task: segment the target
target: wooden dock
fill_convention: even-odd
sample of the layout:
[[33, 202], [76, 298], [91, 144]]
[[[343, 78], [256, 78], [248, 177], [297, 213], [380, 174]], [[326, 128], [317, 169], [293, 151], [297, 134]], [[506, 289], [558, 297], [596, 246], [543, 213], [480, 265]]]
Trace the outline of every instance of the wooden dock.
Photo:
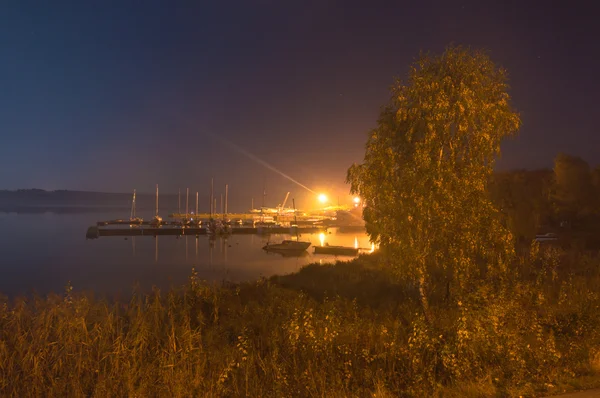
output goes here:
[[[101, 227], [112, 225], [121, 225], [142, 226], [146, 226], [157, 225], [152, 221], [135, 221], [117, 219], [117, 220], [99, 221], [95, 224], [98, 226]], [[161, 221], [159, 226], [182, 226], [182, 221]]]
[[[217, 213], [212, 215], [212, 219], [223, 219], [249, 221], [259, 221], [262, 219], [271, 219], [280, 222], [290, 222], [294, 221], [294, 214], [260, 213], [229, 213], [225, 214]], [[210, 219], [211, 215], [208, 213], [188, 214], [182, 213], [171, 213], [167, 216], [172, 219], [179, 220], [183, 219], [206, 220]], [[321, 215], [303, 215], [296, 215], [296, 221], [309, 222], [318, 222], [328, 218]]]
[[314, 254], [329, 254], [343, 256], [357, 256], [359, 252], [359, 248], [351, 247], [335, 246], [331, 246], [325, 245], [327, 246], [314, 246]]
[[[94, 239], [105, 236], [120, 236], [124, 237], [131, 236], [161, 236], [166, 235], [177, 236], [194, 235], [192, 236], [208, 235], [207, 229], [200, 227], [183, 227], [163, 226], [157, 227], [136, 225], [128, 228], [91, 226], [87, 229], [86, 236], [87, 239]], [[299, 234], [308, 233], [317, 233], [326, 231], [325, 227], [301, 227], [297, 228], [274, 226], [268, 227], [231, 227], [227, 233], [220, 234], [221, 236], [230, 235], [271, 234], [296, 234], [296, 228]]]

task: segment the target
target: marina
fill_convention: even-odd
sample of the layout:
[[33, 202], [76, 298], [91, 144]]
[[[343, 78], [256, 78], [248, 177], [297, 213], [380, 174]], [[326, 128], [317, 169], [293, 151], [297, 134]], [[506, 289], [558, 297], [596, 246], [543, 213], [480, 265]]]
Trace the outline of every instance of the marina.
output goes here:
[[[297, 238], [290, 227], [271, 229], [269, 234], [259, 234], [257, 228], [232, 227], [233, 234], [208, 235], [205, 228], [185, 228], [164, 225], [158, 228], [149, 226], [110, 225], [98, 227], [99, 239], [86, 239], [86, 233], [91, 224], [90, 219], [113, 220], [123, 217], [122, 211], [111, 211], [103, 213], [88, 213], [0, 214], [0, 220], [6, 227], [0, 234], [0, 250], [3, 254], [5, 269], [11, 276], [0, 281], [0, 290], [10, 296], [29, 293], [32, 288], [41, 294], [62, 290], [69, 280], [77, 290], [93, 289], [101, 294], [130, 294], [133, 284], [139, 281], [141, 288], [148, 289], [155, 285], [162, 289], [185, 284], [193, 266], [202, 279], [212, 282], [227, 281], [251, 281], [262, 276], [281, 275], [297, 271], [304, 265], [321, 262], [328, 263], [353, 257], [331, 254], [314, 254], [314, 248], [323, 245], [369, 248], [370, 242], [364, 232], [342, 233], [339, 228], [316, 229], [312, 233], [299, 227], [300, 241], [310, 241], [312, 246], [302, 253], [281, 253], [261, 249], [267, 244], [272, 245]], [[138, 207], [138, 215], [148, 219], [153, 215], [151, 209], [141, 211]]]
[[[177, 236], [192, 235], [196, 236], [203, 235], [209, 235], [208, 227], [183, 227], [179, 224], [164, 224], [159, 227], [139, 227], [138, 225], [129, 228], [109, 227], [107, 228], [95, 226], [89, 227], [86, 233], [86, 239], [94, 239], [102, 237], [117, 236], [125, 237], [130, 236], [160, 236], [164, 235]], [[295, 234], [297, 229], [299, 234], [311, 234], [326, 231], [326, 228], [318, 226], [297, 228], [280, 226], [265, 226], [263, 227], [230, 227], [226, 234], [235, 235], [248, 235], [257, 234], [261, 235], [272, 234]], [[143, 225], [150, 225], [149, 223]]]
[[210, 213], [199, 213], [198, 191], [195, 196], [195, 211], [190, 212], [189, 199], [189, 187], [185, 193], [185, 214], [181, 208], [181, 190], [179, 190], [177, 213], [169, 213], [170, 220], [164, 220], [159, 214], [159, 188], [156, 184], [154, 217], [149, 220], [145, 220], [137, 215], [136, 198], [136, 192], [134, 188], [131, 204], [131, 210], [129, 219], [112, 219], [104, 221], [97, 221], [95, 225], [87, 228], [86, 239], [97, 239], [101, 237], [166, 236], [197, 236], [208, 235], [212, 237], [219, 235], [260, 235], [283, 234], [296, 235], [296, 240], [302, 234], [326, 233], [328, 227], [336, 227], [345, 229], [348, 233], [364, 232], [364, 226], [355, 224], [351, 212], [340, 210], [326, 212], [324, 208], [312, 213], [301, 212], [296, 209], [294, 199], [292, 199], [293, 208], [285, 208], [290, 192], [287, 193], [282, 203], [274, 208], [264, 207], [264, 199], [260, 209], [252, 209], [245, 213], [228, 213], [228, 194], [229, 186], [225, 184], [225, 197], [221, 196], [221, 211], [217, 214], [217, 202], [214, 196], [214, 183], [211, 179]]

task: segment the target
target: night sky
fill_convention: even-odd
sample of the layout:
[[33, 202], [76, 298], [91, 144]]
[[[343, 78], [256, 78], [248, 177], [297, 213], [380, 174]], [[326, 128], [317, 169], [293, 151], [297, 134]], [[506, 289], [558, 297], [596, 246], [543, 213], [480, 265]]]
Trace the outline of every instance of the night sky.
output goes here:
[[556, 9], [544, 2], [466, 2], [454, 1], [386, 2], [245, 0], [241, 1], [18, 1], [4, 1], [0, 7], [0, 189], [32, 188], [89, 190], [114, 192], [153, 191], [156, 182], [165, 193], [190, 186], [191, 190], [208, 190], [211, 175], [217, 187], [229, 182], [232, 196], [259, 198], [266, 183], [268, 205], [275, 206], [289, 189], [294, 197], [309, 200], [305, 191], [214, 138], [218, 136], [235, 143], [317, 191], [328, 191], [331, 196], [347, 194], [349, 188], [343, 183], [348, 165], [362, 160], [367, 131], [374, 126], [380, 107], [387, 102], [394, 77], [405, 77], [409, 65], [421, 50], [439, 53], [450, 43], [488, 49], [493, 60], [508, 70], [514, 107], [522, 114], [523, 125], [519, 137], [505, 144], [499, 169], [551, 167], [554, 156], [561, 151], [581, 156], [593, 165], [600, 163], [600, 138], [597, 120], [600, 88], [600, 26], [591, 2], [568, 2]]

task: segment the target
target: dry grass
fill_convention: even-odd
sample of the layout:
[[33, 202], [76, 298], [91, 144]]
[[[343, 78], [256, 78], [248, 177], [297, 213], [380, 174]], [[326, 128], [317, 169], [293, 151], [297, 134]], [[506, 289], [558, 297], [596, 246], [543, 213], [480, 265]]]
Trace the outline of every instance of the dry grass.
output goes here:
[[75, 294], [68, 288], [63, 296], [14, 300], [0, 304], [0, 396], [230, 396], [283, 397], [287, 396], [374, 397], [408, 396], [481, 397], [544, 394], [560, 383], [596, 372], [600, 319], [600, 282], [597, 258], [581, 256], [567, 259], [562, 253], [544, 253], [523, 265], [508, 286], [499, 292], [484, 285], [464, 297], [434, 303], [435, 319], [426, 323], [421, 313], [414, 287], [379, 268], [377, 257], [363, 257], [356, 261], [326, 266], [310, 265], [296, 274], [242, 285], [216, 286], [201, 282], [193, 274], [188, 285], [178, 291], [135, 293], [129, 302], [110, 302]]

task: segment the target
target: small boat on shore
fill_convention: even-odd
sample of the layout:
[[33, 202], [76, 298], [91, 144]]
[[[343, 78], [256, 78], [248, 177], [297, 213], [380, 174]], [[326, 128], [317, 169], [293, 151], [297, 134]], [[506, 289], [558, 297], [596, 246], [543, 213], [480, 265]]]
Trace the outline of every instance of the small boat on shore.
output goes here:
[[345, 256], [358, 256], [359, 249], [354, 247], [334, 246], [324, 245], [326, 246], [314, 246], [314, 254], [325, 254]]

